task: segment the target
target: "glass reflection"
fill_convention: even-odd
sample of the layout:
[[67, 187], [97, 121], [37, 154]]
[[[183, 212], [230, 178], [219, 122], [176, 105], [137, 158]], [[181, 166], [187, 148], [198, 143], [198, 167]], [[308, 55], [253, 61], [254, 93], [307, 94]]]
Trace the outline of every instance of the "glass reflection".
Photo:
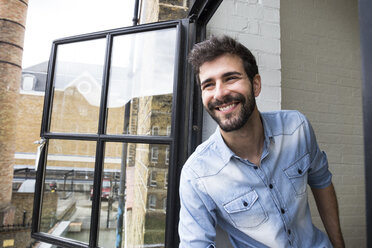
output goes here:
[[41, 222], [41, 231], [55, 236], [71, 238], [84, 242], [89, 242], [89, 236], [91, 212], [91, 198], [95, 160], [96, 142], [80, 141], [56, 140], [49, 140], [48, 153], [45, 176], [42, 207]]
[[[169, 135], [169, 125], [163, 124], [152, 130], [147, 128], [150, 124], [160, 120], [170, 124], [173, 86], [176, 36], [176, 28], [168, 29], [125, 35], [114, 37], [109, 87], [107, 133], [110, 134], [116, 134], [127, 133], [137, 135]], [[129, 130], [125, 129], [126, 124], [124, 123], [125, 115], [130, 116], [133, 122], [139, 127], [146, 127]], [[139, 111], [147, 111], [146, 114], [142, 114], [142, 120], [136, 120]]]
[[[102, 200], [101, 204], [99, 245], [103, 247], [164, 247], [166, 207], [168, 176], [169, 145], [163, 145], [153, 144], [113, 143], [111, 142], [106, 144], [105, 153], [104, 176], [103, 183], [107, 182], [107, 192], [102, 188], [101, 198]], [[157, 151], [155, 157], [153, 151]]]
[[[106, 40], [104, 39], [93, 40], [74, 43], [61, 45], [58, 46], [54, 80], [54, 89], [52, 110], [50, 132], [56, 132], [81, 133], [96, 133], [98, 128], [98, 119], [101, 94], [103, 72]], [[80, 124], [85, 122], [85, 126]]]

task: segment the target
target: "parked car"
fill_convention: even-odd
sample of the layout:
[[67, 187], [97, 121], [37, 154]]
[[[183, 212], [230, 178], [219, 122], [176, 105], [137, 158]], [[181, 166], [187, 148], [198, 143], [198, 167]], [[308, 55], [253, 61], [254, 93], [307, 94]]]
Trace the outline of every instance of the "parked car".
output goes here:
[[[112, 190], [111, 179], [109, 178], [104, 178], [102, 182], [101, 197], [102, 200], [108, 200], [110, 198]], [[92, 187], [90, 194], [90, 198], [92, 201], [93, 197], [93, 189]]]

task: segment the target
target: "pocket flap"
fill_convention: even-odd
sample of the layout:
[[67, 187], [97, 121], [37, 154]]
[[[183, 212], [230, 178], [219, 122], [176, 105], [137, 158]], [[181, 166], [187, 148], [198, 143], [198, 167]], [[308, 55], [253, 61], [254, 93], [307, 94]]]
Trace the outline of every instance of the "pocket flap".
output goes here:
[[224, 205], [224, 209], [229, 213], [235, 213], [237, 212], [249, 210], [257, 200], [258, 198], [257, 192], [253, 190], [229, 202]]
[[294, 178], [303, 176], [307, 171], [310, 165], [310, 156], [308, 153], [305, 155], [287, 168], [287, 169], [284, 170], [285, 174], [290, 178]]

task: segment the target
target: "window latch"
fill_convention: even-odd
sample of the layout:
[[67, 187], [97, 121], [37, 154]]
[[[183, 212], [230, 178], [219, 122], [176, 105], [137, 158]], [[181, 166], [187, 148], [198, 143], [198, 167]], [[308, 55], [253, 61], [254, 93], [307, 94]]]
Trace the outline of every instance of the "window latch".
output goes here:
[[38, 145], [37, 150], [35, 162], [35, 171], [39, 170], [38, 169], [38, 167], [40, 159], [41, 154], [45, 146], [46, 140], [47, 139], [42, 138], [39, 140], [34, 142], [34, 144], [39, 144], [39, 147]]

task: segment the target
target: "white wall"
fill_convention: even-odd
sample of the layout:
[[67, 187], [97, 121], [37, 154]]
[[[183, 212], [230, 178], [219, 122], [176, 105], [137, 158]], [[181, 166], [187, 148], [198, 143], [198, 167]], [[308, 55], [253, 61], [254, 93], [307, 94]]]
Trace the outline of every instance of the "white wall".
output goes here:
[[[358, 0], [282, 0], [280, 12], [281, 18], [282, 72], [282, 107], [286, 109], [298, 109], [307, 115], [313, 125], [320, 147], [328, 154], [330, 169], [333, 174], [333, 180], [338, 196], [342, 228], [345, 237], [346, 247], [365, 247], [365, 237], [366, 233], [365, 216], [364, 166], [362, 117], [360, 47], [359, 36], [358, 9]], [[322, 227], [315, 205], [311, 198], [311, 207], [316, 225]]]
[[[225, 34], [235, 38], [251, 50], [256, 58], [262, 80], [262, 91], [260, 96], [256, 99], [259, 110], [262, 111], [277, 110], [281, 108], [281, 80], [280, 41], [280, 18], [279, 14], [280, 0], [224, 0], [207, 26], [207, 36]], [[204, 118], [203, 139], [207, 139], [217, 126], [205, 111]]]
[[[261, 96], [256, 100], [261, 111], [281, 109], [298, 109], [308, 116], [315, 130], [320, 147], [327, 153], [335, 187], [338, 197], [342, 227], [347, 247], [366, 247], [364, 168], [361, 93], [360, 52], [359, 44], [358, 1], [354, 0], [224, 0], [207, 27], [208, 36], [226, 34], [236, 38], [250, 49], [257, 58], [263, 86]], [[203, 138], [204, 140], [217, 128], [206, 112], [204, 118]], [[323, 228], [312, 197], [310, 193], [310, 202], [314, 222], [318, 227]], [[228, 247], [225, 234], [221, 234], [216, 247]]]

